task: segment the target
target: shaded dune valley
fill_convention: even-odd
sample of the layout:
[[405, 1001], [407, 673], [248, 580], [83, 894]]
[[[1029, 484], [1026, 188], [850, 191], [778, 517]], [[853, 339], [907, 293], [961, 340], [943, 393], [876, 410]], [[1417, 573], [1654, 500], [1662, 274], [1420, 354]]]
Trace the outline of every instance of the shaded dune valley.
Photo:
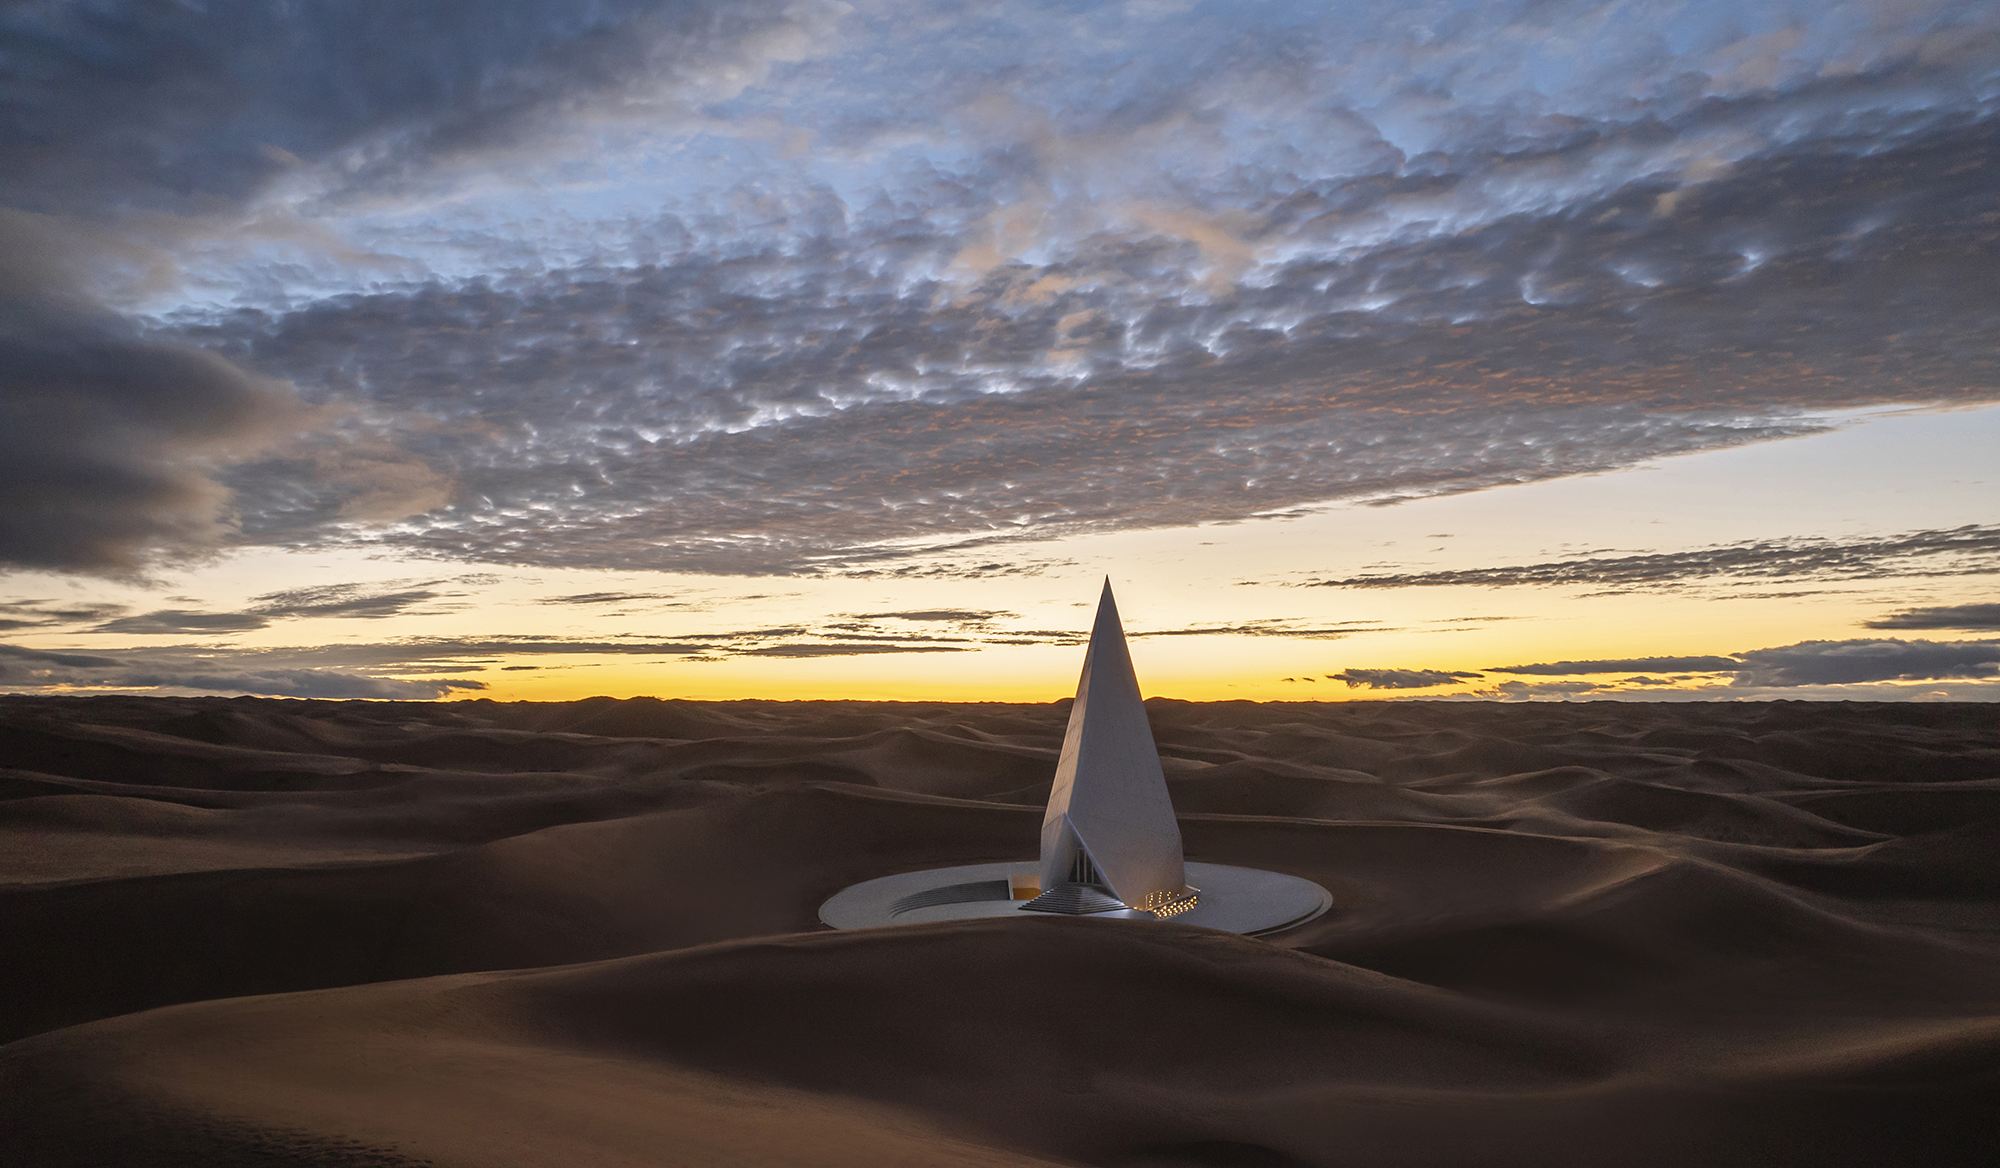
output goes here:
[[1983, 704], [1147, 703], [1190, 860], [1291, 872], [1330, 890], [1332, 911], [1288, 932], [1252, 939], [1176, 924], [1049, 916], [831, 931], [815, 915], [823, 900], [853, 882], [925, 867], [1032, 859], [1069, 705], [615, 701], [539, 704], [14, 697], [0, 700], [0, 1160], [11, 1166], [925, 1165], [1448, 1167], [2000, 1164], [2000, 719]]

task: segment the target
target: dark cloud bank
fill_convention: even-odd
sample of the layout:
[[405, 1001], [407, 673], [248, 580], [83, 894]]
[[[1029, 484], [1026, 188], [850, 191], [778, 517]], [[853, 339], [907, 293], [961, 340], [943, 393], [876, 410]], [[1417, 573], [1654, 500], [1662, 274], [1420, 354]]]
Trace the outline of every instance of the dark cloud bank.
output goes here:
[[1942, 642], [1887, 640], [1814, 641], [1778, 648], [1757, 650], [1740, 654], [1744, 665], [1733, 684], [1747, 686], [1792, 686], [1857, 683], [1890, 680], [1937, 680], [1961, 678], [1993, 678], [2000, 675], [2000, 642]]
[[[781, 18], [753, 3], [730, 7], [623, 1], [581, 6], [521, 0], [474, 4], [223, 2], [198, 6], [122, 3], [13, 6], [0, 17], [0, 540], [0, 565], [126, 575], [242, 540], [230, 491], [215, 472], [314, 425], [292, 389], [214, 351], [123, 317], [97, 301], [100, 290], [170, 266], [161, 246], [215, 227], [303, 161], [332, 161], [353, 187], [392, 185], [443, 158], [505, 145], [553, 108], [661, 71]], [[301, 464], [302, 474], [348, 503], [371, 489], [325, 470], [324, 459]]]
[[[1533, 93], [1502, 45], [1536, 42], [1565, 21], [1563, 4], [1469, 10], [1416, 34], [1377, 13], [1260, 27], [1215, 13], [1052, 41], [1041, 65], [992, 38], [962, 36], [914, 53], [865, 13], [833, 35], [798, 37], [837, 15], [808, 6], [517, 3], [19, 6], [0, 20], [0, 227], [17, 255], [81, 254], [84, 272], [27, 263], [0, 286], [0, 562], [110, 573], [228, 543], [368, 543], [411, 553], [503, 563], [749, 572], [881, 571], [908, 543], [1225, 519], [1331, 498], [1392, 498], [1518, 482], [1802, 431], [1801, 411], [1880, 402], [1989, 400], [2000, 393], [2000, 155], [1990, 19], [1947, 6], [1754, 70], [1719, 32], [1712, 61], [1640, 35], [1581, 54], [1609, 72], [1571, 86], [1639, 96], [1589, 101]], [[259, 207], [332, 218], [448, 192], [467, 175], [513, 173], [641, 99], [716, 125], [790, 119], [828, 159], [902, 159], [845, 193], [774, 163], [625, 223], [586, 263], [509, 260], [535, 242], [452, 237], [485, 274], [421, 275], [364, 293], [290, 293], [282, 265], [258, 270], [231, 305], [141, 323], [110, 311], [107, 276]], [[1339, 91], [1372, 68], [1357, 49], [1403, 56], [1401, 89]], [[1001, 250], [1017, 210], [1044, 235]], [[896, 154], [905, 139], [952, 143], [925, 156]]]
[[1329, 679], [1342, 681], [1350, 688], [1361, 687], [1379, 689], [1418, 689], [1453, 684], [1459, 681], [1480, 678], [1480, 674], [1475, 672], [1408, 669], [1349, 669], [1340, 673], [1327, 675]]
[[1976, 603], [1953, 606], [1920, 608], [1894, 614], [1866, 622], [1866, 627], [1878, 629], [1939, 629], [2000, 630], [2000, 604], [1986, 603]]
[[[285, 390], [204, 349], [153, 339], [114, 315], [33, 282], [33, 275], [5, 271], [0, 257], [0, 566], [132, 574], [152, 562], [215, 547], [227, 538], [228, 491], [212, 477], [218, 464], [256, 452], [298, 415], [298, 402]], [[24, 245], [0, 207], [0, 254]]]
[[1534, 675], [1566, 676], [1579, 674], [1669, 672], [1700, 672], [1733, 671], [1741, 667], [1735, 658], [1714, 656], [1689, 657], [1656, 657], [1544, 663], [1487, 667], [1487, 672]]
[[1621, 684], [1592, 681], [1519, 682], [1506, 680], [1478, 693], [1482, 696], [1509, 698], [1564, 696], [1647, 696], [1626, 687], [1666, 687], [1674, 681], [1647, 674], [1731, 675], [1726, 686], [1735, 689], [1778, 689], [1875, 683], [2000, 679], [2000, 641], [1946, 642], [1854, 639], [1810, 642], [1743, 652], [1733, 656], [1665, 657], [1571, 661], [1488, 667], [1482, 672], [1399, 669], [1350, 669], [1328, 676], [1353, 688], [1418, 689], [1449, 685], [1494, 673], [1554, 677], [1625, 674]]

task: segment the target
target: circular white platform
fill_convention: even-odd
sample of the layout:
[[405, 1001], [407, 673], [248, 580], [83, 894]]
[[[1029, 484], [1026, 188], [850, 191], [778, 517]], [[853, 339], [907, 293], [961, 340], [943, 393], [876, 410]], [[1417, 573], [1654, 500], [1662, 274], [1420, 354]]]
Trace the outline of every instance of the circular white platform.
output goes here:
[[[820, 920], [837, 929], [848, 929], [990, 917], [1045, 918], [1054, 914], [1019, 911], [1024, 902], [1011, 899], [1006, 886], [1009, 875], [1034, 873], [1034, 861], [959, 866], [896, 874], [852, 885], [825, 901], [819, 911]], [[1332, 895], [1314, 882], [1281, 873], [1226, 865], [1187, 863], [1187, 881], [1200, 891], [1197, 906], [1171, 918], [1175, 922], [1242, 934], [1270, 933], [1302, 924], [1324, 913], [1332, 906]], [[1114, 918], [1156, 920], [1152, 913], [1123, 910], [1087, 915], [1089, 919]]]

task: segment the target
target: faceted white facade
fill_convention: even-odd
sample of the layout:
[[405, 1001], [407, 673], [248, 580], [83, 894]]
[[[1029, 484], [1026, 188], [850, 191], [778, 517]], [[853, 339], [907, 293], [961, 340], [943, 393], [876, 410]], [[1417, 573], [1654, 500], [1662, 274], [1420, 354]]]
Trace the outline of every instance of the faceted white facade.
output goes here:
[[1192, 905], [1193, 890], [1187, 887], [1180, 834], [1110, 586], [1107, 578], [1095, 620], [1042, 831], [1039, 869], [1041, 894], [1021, 907], [1036, 911], [1083, 913], [1135, 908], [1170, 915]]

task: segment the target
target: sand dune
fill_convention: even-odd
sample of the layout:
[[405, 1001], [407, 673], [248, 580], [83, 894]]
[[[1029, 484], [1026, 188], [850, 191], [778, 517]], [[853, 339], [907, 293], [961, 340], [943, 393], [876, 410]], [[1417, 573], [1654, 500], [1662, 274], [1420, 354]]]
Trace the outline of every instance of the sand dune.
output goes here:
[[611, 701], [543, 705], [4, 698], [0, 714], [0, 1130], [19, 1134], [9, 1165], [990, 1164], [1436, 1166], [2000, 1163], [2000, 719], [1989, 705], [1149, 704], [1191, 859], [1290, 871], [1334, 892], [1333, 911], [1289, 933], [1257, 941], [1183, 926], [1036, 918], [830, 933], [816, 906], [847, 883], [902, 870], [1031, 856], [1067, 706]]

